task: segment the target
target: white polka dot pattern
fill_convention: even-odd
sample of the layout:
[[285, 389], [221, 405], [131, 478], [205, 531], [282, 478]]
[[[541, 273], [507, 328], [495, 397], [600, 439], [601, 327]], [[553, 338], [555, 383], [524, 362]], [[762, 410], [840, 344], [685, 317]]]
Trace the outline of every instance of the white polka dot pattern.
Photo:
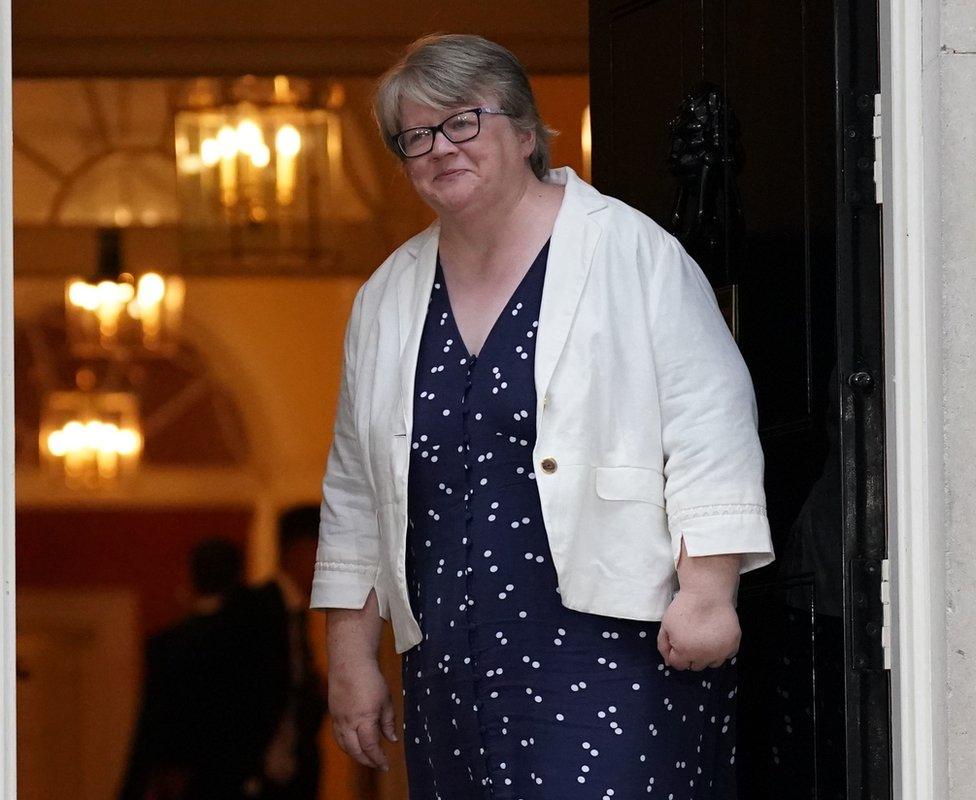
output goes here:
[[644, 796], [685, 800], [717, 800], [734, 797], [734, 747], [735, 663], [697, 673], [672, 671], [662, 663], [656, 647], [658, 624], [579, 613], [562, 606], [532, 468], [536, 407], [533, 373], [537, 323], [549, 247], [547, 242], [502, 312], [477, 356], [467, 353], [454, 321], [439, 261], [417, 364], [408, 503], [407, 577], [412, 609], [422, 629], [423, 641], [403, 654], [404, 734], [411, 800], [626, 800]]

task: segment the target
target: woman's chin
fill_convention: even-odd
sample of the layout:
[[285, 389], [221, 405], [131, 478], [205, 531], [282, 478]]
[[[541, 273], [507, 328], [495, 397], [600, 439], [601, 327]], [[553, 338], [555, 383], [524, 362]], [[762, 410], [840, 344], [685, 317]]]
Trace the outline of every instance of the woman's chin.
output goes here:
[[475, 193], [467, 189], [458, 188], [458, 190], [442, 191], [437, 193], [435, 200], [432, 204], [436, 210], [440, 213], [460, 214], [474, 206]]

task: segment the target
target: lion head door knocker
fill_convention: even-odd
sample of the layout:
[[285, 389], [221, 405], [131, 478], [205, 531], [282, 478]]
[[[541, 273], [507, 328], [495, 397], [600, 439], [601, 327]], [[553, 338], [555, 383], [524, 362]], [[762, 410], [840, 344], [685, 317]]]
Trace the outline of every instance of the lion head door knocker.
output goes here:
[[682, 101], [678, 113], [669, 124], [671, 142], [668, 167], [678, 182], [669, 228], [704, 271], [714, 288], [733, 335], [738, 334], [737, 313], [736, 267], [744, 230], [744, 222], [736, 179], [743, 162], [738, 122], [718, 87], [703, 81]]

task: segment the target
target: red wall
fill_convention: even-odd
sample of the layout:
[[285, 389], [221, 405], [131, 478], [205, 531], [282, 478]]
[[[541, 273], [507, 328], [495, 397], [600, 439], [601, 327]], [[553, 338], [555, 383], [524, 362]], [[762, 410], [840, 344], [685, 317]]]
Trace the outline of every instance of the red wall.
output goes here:
[[251, 518], [250, 508], [197, 509], [53, 510], [21, 509], [16, 515], [16, 578], [20, 587], [97, 589], [122, 588], [135, 590], [140, 600], [143, 635], [150, 634], [178, 620], [184, 612], [183, 598], [188, 584], [187, 560], [192, 547], [198, 542], [212, 536], [222, 536], [238, 543], [243, 551]]

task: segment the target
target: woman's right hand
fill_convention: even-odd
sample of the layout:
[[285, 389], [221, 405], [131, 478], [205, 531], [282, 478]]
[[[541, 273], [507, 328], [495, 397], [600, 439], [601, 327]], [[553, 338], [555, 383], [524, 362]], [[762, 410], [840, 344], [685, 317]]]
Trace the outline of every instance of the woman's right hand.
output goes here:
[[333, 732], [340, 747], [360, 764], [385, 771], [389, 769], [388, 759], [380, 743], [382, 735], [392, 742], [396, 742], [394, 707], [387, 683], [375, 658], [366, 657], [353, 661], [346, 661], [340, 669], [330, 669], [328, 679], [328, 708], [333, 721]]

